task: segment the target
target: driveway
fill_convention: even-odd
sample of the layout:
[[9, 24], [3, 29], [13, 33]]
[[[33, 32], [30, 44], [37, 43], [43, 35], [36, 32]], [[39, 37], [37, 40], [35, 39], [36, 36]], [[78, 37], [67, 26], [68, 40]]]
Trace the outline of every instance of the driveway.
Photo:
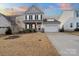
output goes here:
[[46, 32], [47, 36], [52, 43], [52, 45], [54, 45], [57, 50], [60, 54], [60, 55], [65, 56], [79, 56], [79, 36], [69, 34], [65, 33], [47, 33]]

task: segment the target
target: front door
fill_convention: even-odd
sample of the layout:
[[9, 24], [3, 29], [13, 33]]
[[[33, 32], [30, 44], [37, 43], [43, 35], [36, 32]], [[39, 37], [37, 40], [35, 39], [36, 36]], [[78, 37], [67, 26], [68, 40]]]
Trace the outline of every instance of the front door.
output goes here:
[[41, 31], [41, 24], [37, 24], [37, 30], [40, 31]]

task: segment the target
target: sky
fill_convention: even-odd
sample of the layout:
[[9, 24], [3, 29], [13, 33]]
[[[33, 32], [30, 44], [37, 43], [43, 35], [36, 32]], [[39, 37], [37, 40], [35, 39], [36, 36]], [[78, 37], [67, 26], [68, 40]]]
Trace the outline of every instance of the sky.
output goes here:
[[62, 15], [60, 14], [64, 11], [62, 10], [66, 10], [77, 9], [79, 8], [79, 4], [77, 3], [0, 3], [0, 13], [7, 15], [15, 15], [28, 10], [28, 8], [32, 6], [33, 5], [34, 5], [40, 8], [45, 14], [45, 15], [49, 16], [53, 16]]

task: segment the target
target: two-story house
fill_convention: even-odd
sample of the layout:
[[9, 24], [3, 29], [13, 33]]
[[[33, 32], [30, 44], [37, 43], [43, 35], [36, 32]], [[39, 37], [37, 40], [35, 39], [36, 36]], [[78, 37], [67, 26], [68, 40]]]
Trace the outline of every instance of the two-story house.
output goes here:
[[44, 12], [43, 14], [42, 10], [37, 7], [33, 5], [33, 6], [30, 7], [25, 13], [25, 22], [24, 20], [26, 29], [35, 29], [37, 31], [41, 31], [43, 23], [43, 18]]

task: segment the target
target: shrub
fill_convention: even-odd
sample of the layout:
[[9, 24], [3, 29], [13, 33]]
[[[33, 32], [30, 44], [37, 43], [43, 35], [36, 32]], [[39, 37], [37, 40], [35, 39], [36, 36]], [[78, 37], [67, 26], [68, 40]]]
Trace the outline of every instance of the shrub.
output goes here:
[[38, 32], [34, 29], [28, 29], [24, 30], [24, 33], [27, 33]]
[[79, 28], [76, 28], [75, 31], [79, 31]]
[[7, 34], [5, 35], [11, 35], [12, 33], [12, 31], [10, 27], [7, 27], [7, 29], [5, 33]]
[[64, 25], [60, 30], [59, 28], [59, 32], [64, 32]]
[[63, 29], [59, 29], [59, 32], [64, 32], [64, 30]]

